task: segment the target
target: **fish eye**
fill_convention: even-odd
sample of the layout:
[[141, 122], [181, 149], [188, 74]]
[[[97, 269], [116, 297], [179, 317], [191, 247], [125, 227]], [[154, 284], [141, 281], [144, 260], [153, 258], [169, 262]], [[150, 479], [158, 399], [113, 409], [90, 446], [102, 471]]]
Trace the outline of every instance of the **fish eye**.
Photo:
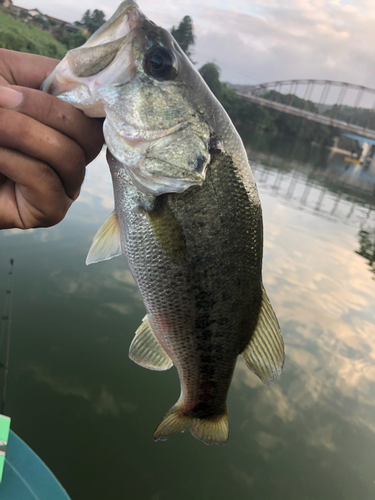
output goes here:
[[146, 70], [149, 74], [151, 74], [154, 78], [162, 80], [168, 80], [173, 79], [177, 75], [176, 64], [175, 58], [173, 54], [167, 50], [159, 47], [147, 55], [145, 62]]

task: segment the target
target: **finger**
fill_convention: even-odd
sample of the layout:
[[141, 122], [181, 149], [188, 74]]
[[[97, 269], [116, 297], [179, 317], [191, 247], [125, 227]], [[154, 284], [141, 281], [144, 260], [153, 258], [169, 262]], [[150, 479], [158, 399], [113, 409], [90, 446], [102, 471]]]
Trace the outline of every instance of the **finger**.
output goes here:
[[[84, 151], [87, 163], [90, 163], [97, 155], [100, 151], [104, 141], [101, 120], [89, 118], [81, 111], [53, 96], [37, 90], [14, 86], [4, 87], [0, 87], [0, 107], [7, 107], [33, 118], [38, 121], [56, 130], [69, 137], [79, 144]], [[23, 98], [20, 104], [18, 99], [20, 92]]]
[[0, 147], [0, 171], [6, 180], [0, 185], [0, 229], [11, 227], [17, 227], [23, 229], [34, 227], [45, 227], [53, 225], [62, 220], [72, 202], [66, 195], [64, 188], [56, 172], [43, 162], [26, 156], [19, 152]]
[[84, 178], [86, 161], [83, 150], [78, 144], [68, 137], [53, 129], [29, 117], [13, 111], [5, 110], [0, 109], [0, 146], [19, 151], [26, 155], [30, 156], [51, 166], [60, 178], [63, 185], [68, 196], [73, 200], [78, 196], [79, 190]]
[[10, 84], [39, 89], [42, 83], [53, 70], [59, 62], [58, 60], [42, 56], [31, 54], [13, 51], [5, 49], [0, 49], [0, 84]]

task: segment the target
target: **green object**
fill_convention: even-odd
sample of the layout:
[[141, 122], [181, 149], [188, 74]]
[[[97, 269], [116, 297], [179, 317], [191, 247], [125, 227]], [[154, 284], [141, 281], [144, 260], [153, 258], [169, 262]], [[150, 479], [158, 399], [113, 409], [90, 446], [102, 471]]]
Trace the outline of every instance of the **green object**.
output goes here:
[[5, 458], [6, 448], [8, 441], [10, 429], [10, 425], [11, 419], [3, 415], [0, 415], [0, 484], [2, 479], [5, 462]]

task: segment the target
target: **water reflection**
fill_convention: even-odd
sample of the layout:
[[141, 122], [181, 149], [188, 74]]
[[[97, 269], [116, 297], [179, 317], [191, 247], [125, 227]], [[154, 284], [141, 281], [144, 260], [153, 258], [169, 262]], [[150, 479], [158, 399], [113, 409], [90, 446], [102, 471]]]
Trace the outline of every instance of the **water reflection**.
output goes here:
[[159, 500], [206, 498], [246, 500], [250, 498], [300, 500], [333, 500], [374, 499], [375, 493], [373, 458], [375, 451], [375, 283], [374, 278], [375, 240], [374, 183], [371, 173], [346, 165], [342, 155], [308, 145], [255, 133], [245, 138], [261, 197], [265, 222], [264, 283], [282, 327], [286, 344], [286, 365], [280, 381], [269, 387], [262, 385], [239, 358], [229, 398], [231, 440], [226, 447], [206, 447], [185, 433], [165, 443], [152, 443], [153, 429], [180, 393], [176, 370], [160, 373], [144, 370], [127, 359], [128, 348], [145, 312], [142, 301], [123, 257], [86, 267], [84, 261], [94, 233], [113, 209], [112, 186], [103, 155], [89, 170], [82, 194], [65, 221], [55, 228], [28, 232], [6, 231], [0, 233], [0, 273], [4, 277], [10, 256], [16, 259], [16, 295], [7, 411], [13, 418], [13, 428], [44, 458], [74, 498], [117, 500], [124, 497]]
[[[247, 411], [263, 427], [254, 436], [260, 455], [273, 467], [279, 465], [280, 455], [291, 460], [290, 467], [306, 474], [305, 489], [294, 483], [292, 489], [300, 492], [274, 498], [335, 498], [373, 498], [375, 492], [373, 472], [366, 466], [375, 448], [374, 402], [375, 398], [375, 287], [368, 275], [362, 257], [366, 258], [373, 272], [375, 249], [374, 177], [355, 168], [347, 168], [344, 160], [340, 169], [338, 156], [327, 156], [324, 165], [303, 163], [292, 157], [288, 160], [249, 148], [249, 154], [260, 191], [265, 217], [265, 256], [264, 279], [271, 300], [281, 322], [287, 345], [285, 371], [279, 384], [265, 390], [248, 372], [241, 362], [236, 370], [235, 383], [239, 392], [244, 385], [254, 391], [249, 401], [244, 398]], [[311, 483], [305, 466], [308, 462], [322, 478], [321, 486]], [[342, 474], [339, 487], [334, 492], [327, 482], [335, 482], [339, 460]], [[242, 424], [250, 433], [254, 432], [253, 420], [248, 418]], [[267, 492], [277, 495], [277, 489], [270, 487]], [[350, 464], [353, 459], [358, 461], [355, 467]], [[361, 246], [358, 252], [355, 238]], [[364, 480], [358, 478], [359, 469]]]
[[284, 202], [309, 211], [314, 211], [316, 216], [323, 217], [333, 220], [339, 219], [345, 222], [351, 220], [356, 224], [369, 218], [375, 220], [375, 176], [370, 175], [362, 176], [358, 166], [351, 166], [347, 168], [343, 164], [340, 169], [336, 163], [327, 164], [324, 168], [294, 161], [275, 162], [273, 156], [251, 151], [249, 155], [252, 162], [252, 167], [259, 187], [264, 188], [272, 195], [283, 198]]
[[371, 272], [375, 274], [375, 230], [371, 231], [373, 232], [363, 229], [361, 229], [358, 234], [359, 240], [360, 249], [356, 251], [356, 252], [367, 260], [370, 267]]
[[82, 380], [72, 377], [64, 377], [66, 378], [52, 376], [42, 365], [37, 365], [31, 364], [25, 368], [35, 380], [40, 383], [45, 384], [53, 391], [63, 396], [72, 396], [83, 399], [93, 405], [94, 412], [98, 415], [102, 415], [106, 414], [114, 416], [118, 416], [122, 412], [131, 413], [137, 411], [137, 405], [114, 396], [104, 384], [97, 387], [88, 388], [86, 383]]
[[[359, 226], [358, 238], [360, 249], [356, 252], [368, 260], [371, 272], [375, 273], [375, 196], [375, 165], [364, 167], [350, 163], [345, 159], [345, 155], [327, 149], [304, 144], [297, 140], [293, 142], [293, 146], [286, 149], [280, 145], [276, 149], [278, 153], [282, 152], [283, 158], [267, 151], [277, 139], [266, 141], [257, 141], [253, 138], [247, 142], [249, 156], [259, 188], [272, 196], [282, 199], [283, 204], [295, 207], [331, 221]], [[261, 142], [262, 150], [252, 149], [254, 141], [258, 148]], [[300, 161], [308, 155], [308, 160]]]

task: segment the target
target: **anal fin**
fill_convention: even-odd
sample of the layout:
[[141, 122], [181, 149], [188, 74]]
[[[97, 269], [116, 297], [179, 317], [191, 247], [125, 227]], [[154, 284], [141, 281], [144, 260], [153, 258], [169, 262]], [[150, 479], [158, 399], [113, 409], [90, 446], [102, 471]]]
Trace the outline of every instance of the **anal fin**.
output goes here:
[[268, 385], [278, 378], [282, 371], [285, 356], [284, 351], [284, 344], [277, 319], [264, 288], [262, 285], [263, 295], [262, 304], [256, 328], [246, 349], [241, 353], [249, 369], [255, 373], [260, 378], [262, 382]]
[[141, 326], [137, 330], [134, 338], [131, 344], [129, 352], [129, 356], [134, 362], [143, 367], [153, 370], [161, 371], [166, 370], [173, 366], [173, 362], [172, 360], [165, 351], [157, 339], [153, 331], [147, 315], [143, 319]]

